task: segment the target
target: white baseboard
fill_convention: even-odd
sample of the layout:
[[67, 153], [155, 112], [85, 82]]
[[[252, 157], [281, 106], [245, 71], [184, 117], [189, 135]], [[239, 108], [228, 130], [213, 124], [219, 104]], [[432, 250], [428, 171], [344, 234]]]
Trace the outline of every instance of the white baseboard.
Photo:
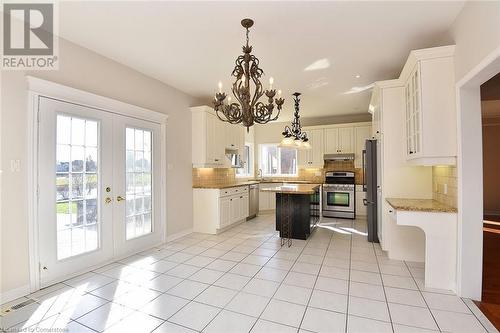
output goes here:
[[0, 304], [3, 304], [27, 295], [30, 293], [30, 285], [28, 284], [23, 286], [0, 293]]
[[169, 242], [170, 242], [183, 237], [193, 232], [193, 228], [188, 228], [174, 234], [167, 236], [166, 241]]

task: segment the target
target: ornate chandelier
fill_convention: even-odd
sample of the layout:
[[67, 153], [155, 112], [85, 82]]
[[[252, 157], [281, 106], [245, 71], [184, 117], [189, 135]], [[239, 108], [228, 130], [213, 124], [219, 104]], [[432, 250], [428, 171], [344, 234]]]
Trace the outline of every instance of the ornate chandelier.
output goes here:
[[286, 147], [302, 149], [310, 149], [311, 147], [308, 137], [306, 132], [302, 132], [299, 113], [300, 93], [296, 92], [293, 94], [294, 98], [294, 105], [295, 109], [294, 114], [294, 118], [290, 126], [292, 127], [286, 126], [282, 134], [284, 137], [280, 143], [280, 147]]
[[[249, 46], [249, 28], [253, 26], [253, 20], [247, 18], [241, 21], [242, 26], [246, 29], [246, 44], [243, 48], [243, 54], [236, 59], [236, 64], [232, 74], [236, 79], [232, 86], [232, 92], [238, 103], [231, 101], [231, 96], [226, 100], [226, 95], [222, 90], [222, 84], [220, 81], [218, 86], [219, 92], [215, 94], [214, 103], [214, 109], [220, 120], [234, 124], [241, 124], [249, 129], [254, 123], [263, 124], [277, 119], [282, 108], [284, 100], [281, 96], [281, 91], [278, 91], [278, 97], [275, 98], [276, 92], [273, 88], [273, 77], [269, 81], [270, 85], [268, 90], [264, 91], [260, 79], [264, 72], [259, 66], [259, 60], [256, 56], [251, 54], [253, 46]], [[265, 94], [267, 98], [267, 104], [258, 100]], [[252, 96], [250, 84], [250, 80], [255, 87]]]

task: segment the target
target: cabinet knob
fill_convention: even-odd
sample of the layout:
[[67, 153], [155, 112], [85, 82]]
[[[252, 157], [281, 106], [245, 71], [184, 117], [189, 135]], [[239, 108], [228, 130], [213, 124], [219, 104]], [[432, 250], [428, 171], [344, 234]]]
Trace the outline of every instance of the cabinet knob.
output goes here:
[[389, 210], [389, 213], [393, 213], [393, 211], [391, 210]]
[[409, 154], [413, 154], [413, 151], [410, 151]]

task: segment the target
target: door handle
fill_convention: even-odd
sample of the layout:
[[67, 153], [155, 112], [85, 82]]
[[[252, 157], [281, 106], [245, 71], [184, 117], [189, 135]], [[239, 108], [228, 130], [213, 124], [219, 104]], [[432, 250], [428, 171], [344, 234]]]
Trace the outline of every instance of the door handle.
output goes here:
[[119, 202], [125, 200], [126, 200], [126, 198], [121, 196], [117, 196], [117, 201]]
[[108, 204], [110, 204], [112, 202], [112, 198], [110, 197], [106, 197], [105, 199], [105, 203]]

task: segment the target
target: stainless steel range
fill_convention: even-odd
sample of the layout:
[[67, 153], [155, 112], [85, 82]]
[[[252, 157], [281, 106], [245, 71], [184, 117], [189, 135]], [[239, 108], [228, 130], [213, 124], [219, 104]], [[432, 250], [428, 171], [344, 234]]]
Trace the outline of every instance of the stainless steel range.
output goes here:
[[323, 186], [323, 203], [322, 214], [326, 217], [334, 217], [355, 219], [355, 177], [354, 172], [332, 171], [326, 173], [326, 182]]

